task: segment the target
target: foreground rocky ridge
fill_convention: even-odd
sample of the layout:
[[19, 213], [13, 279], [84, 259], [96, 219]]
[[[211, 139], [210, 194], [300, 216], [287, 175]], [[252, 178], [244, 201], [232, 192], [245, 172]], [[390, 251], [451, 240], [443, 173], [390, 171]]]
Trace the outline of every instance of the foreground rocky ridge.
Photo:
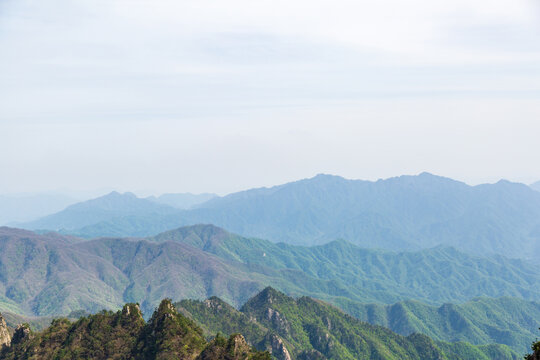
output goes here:
[[[192, 321], [176, 311], [170, 300], [163, 300], [147, 324], [144, 320], [138, 304], [126, 304], [122, 310], [115, 313], [108, 311], [82, 318], [75, 322], [65, 319], [54, 319], [50, 327], [41, 332], [33, 333], [27, 324], [20, 325], [15, 331], [12, 339], [5, 344], [0, 351], [0, 359], [6, 360], [25, 359], [125, 359], [148, 360], [158, 359], [203, 360], [270, 360], [270, 354], [253, 350], [241, 334], [233, 334], [227, 339], [219, 335], [208, 344], [201, 329]], [[8, 331], [4, 322], [0, 327], [0, 335]]]

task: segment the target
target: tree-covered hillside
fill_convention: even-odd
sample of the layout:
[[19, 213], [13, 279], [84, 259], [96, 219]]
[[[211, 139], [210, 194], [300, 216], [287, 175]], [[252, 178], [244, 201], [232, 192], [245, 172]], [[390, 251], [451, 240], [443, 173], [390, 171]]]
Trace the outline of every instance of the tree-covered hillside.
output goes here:
[[0, 358], [5, 360], [26, 359], [44, 360], [61, 359], [117, 359], [164, 360], [168, 359], [185, 360], [270, 360], [269, 354], [252, 349], [246, 342], [242, 335], [235, 334], [226, 339], [220, 336], [208, 343], [204, 337], [202, 331], [193, 321], [178, 313], [169, 300], [164, 300], [146, 324], [137, 304], [127, 304], [118, 312], [103, 311], [97, 314], [84, 317], [75, 322], [64, 319], [55, 319], [49, 327], [39, 333], [32, 332], [27, 325], [20, 325], [15, 331], [9, 345], [0, 350]]
[[183, 300], [175, 306], [189, 317], [200, 323], [207, 335], [217, 332], [229, 334], [235, 331], [241, 331], [251, 343], [261, 350], [273, 346], [275, 350], [273, 354], [277, 359], [313, 359], [420, 359], [424, 360], [435, 359], [478, 359], [518, 359], [517, 355], [504, 345], [496, 345], [474, 346], [463, 342], [457, 343], [435, 342], [425, 335], [415, 334], [405, 337], [394, 333], [382, 327], [368, 324], [352, 317], [332, 306], [323, 302], [306, 297], [295, 299], [268, 287], [248, 301], [239, 311], [218, 298], [211, 298], [205, 301]]
[[52, 234], [40, 235], [23, 230], [0, 228], [0, 310], [27, 315], [65, 315], [75, 310], [98, 311], [103, 308], [116, 309], [126, 302], [140, 302], [144, 311], [152, 310], [163, 297], [203, 299], [215, 295], [237, 306], [268, 285], [295, 296], [306, 295], [329, 301], [347, 310], [351, 301], [392, 303], [408, 299], [415, 299], [434, 304], [465, 301], [478, 296], [510, 296], [527, 299], [540, 298], [540, 276], [536, 268], [521, 261], [500, 257], [484, 258], [467, 255], [454, 249], [440, 248], [411, 252], [397, 252], [363, 249], [342, 241], [314, 247], [299, 247], [240, 237], [213, 226], [194, 226], [142, 240], [134, 239], [106, 238], [80, 242]]
[[408, 335], [412, 333], [423, 333], [436, 340], [453, 341], [465, 341], [475, 344], [499, 343], [507, 345], [521, 354], [529, 348], [531, 340], [537, 337], [540, 324], [540, 303], [511, 298], [478, 298], [462, 304], [444, 304], [440, 306], [432, 306], [416, 301], [405, 301], [390, 305], [351, 303], [346, 308], [349, 313], [358, 318], [369, 323], [381, 325], [403, 335]]

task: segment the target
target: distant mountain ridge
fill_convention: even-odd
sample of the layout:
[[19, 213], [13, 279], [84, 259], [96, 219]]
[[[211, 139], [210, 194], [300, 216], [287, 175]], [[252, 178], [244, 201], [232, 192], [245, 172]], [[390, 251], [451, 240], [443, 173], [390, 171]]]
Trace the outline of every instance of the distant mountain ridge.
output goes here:
[[194, 194], [188, 193], [169, 193], [158, 196], [150, 196], [145, 199], [158, 203], [166, 205], [171, 206], [178, 209], [188, 209], [206, 202], [219, 196], [218, 195], [211, 193]]
[[493, 184], [471, 186], [450, 179], [424, 173], [417, 176], [405, 176], [376, 181], [348, 180], [337, 176], [323, 175], [269, 188], [253, 189], [209, 200], [189, 210], [180, 210], [144, 199], [130, 198], [121, 201], [134, 203], [129, 209], [114, 211], [93, 208], [93, 202], [77, 204], [64, 211], [25, 225], [28, 229], [53, 229], [84, 237], [115, 236], [147, 236], [182, 226], [203, 223], [212, 223], [243, 235], [302, 245], [315, 245], [341, 238], [363, 247], [407, 250], [427, 248], [442, 244], [478, 254], [499, 253], [507, 256], [531, 258], [540, 254], [540, 193], [525, 185], [503, 181]]
[[131, 193], [119, 193], [114, 191], [106, 195], [79, 203], [70, 206], [58, 213], [50, 215], [41, 219], [28, 223], [26, 227], [32, 229], [47, 229], [55, 231], [62, 230], [67, 232], [118, 217], [131, 216], [144, 216], [148, 214], [166, 215], [175, 213], [176, 209], [170, 206], [157, 203], [146, 199], [142, 199]]
[[537, 191], [540, 191], [540, 181], [539, 181], [537, 182], [536, 182], [530, 185], [531, 188]]

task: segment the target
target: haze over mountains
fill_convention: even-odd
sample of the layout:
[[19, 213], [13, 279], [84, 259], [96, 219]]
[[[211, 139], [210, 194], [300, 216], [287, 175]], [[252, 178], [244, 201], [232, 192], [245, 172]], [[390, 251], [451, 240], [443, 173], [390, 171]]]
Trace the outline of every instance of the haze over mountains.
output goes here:
[[113, 193], [98, 199], [74, 205], [60, 212], [20, 226], [28, 229], [53, 230], [84, 237], [111, 236], [147, 236], [181, 226], [203, 223], [211, 223], [241, 235], [258, 237], [280, 242], [303, 245], [315, 245], [338, 239], [344, 239], [362, 247], [410, 250], [444, 245], [479, 254], [502, 254], [512, 257], [531, 258], [540, 254], [540, 193], [523, 184], [501, 181], [495, 184], [472, 186], [446, 178], [424, 173], [417, 176], [404, 176], [376, 181], [348, 180], [337, 176], [323, 175], [270, 188], [253, 189], [221, 197], [215, 197], [188, 210], [181, 210], [146, 199], [140, 199], [129, 193], [123, 194]]
[[145, 199], [158, 203], [171, 206], [178, 209], [188, 209], [217, 197], [217, 194], [207, 193], [198, 194], [184, 193], [169, 193], [158, 196], [150, 196]]
[[536, 182], [530, 185], [530, 187], [537, 191], [540, 191], [540, 181], [539, 181], [537, 182]]
[[0, 195], [0, 225], [7, 225], [11, 223], [18, 222], [28, 221], [54, 213], [62, 210], [68, 206], [79, 201], [69, 196], [60, 194], [29, 194], [27, 195]]

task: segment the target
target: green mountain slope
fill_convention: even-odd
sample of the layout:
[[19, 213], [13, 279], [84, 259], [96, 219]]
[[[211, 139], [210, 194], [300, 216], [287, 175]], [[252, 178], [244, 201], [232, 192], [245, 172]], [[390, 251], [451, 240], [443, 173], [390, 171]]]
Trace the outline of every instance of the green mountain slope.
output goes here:
[[137, 304], [128, 304], [116, 313], [104, 311], [95, 315], [84, 317], [73, 323], [66, 319], [58, 319], [53, 321], [52, 325], [41, 332], [33, 333], [24, 325], [17, 328], [12, 338], [10, 346], [0, 351], [0, 358], [8, 360], [14, 359], [144, 359], [215, 360], [219, 359], [242, 360], [270, 360], [269, 355], [251, 349], [241, 335], [232, 335], [228, 340], [219, 337], [210, 343], [206, 342], [201, 329], [192, 321], [177, 312], [169, 300], [164, 300], [146, 324]]
[[[187, 316], [202, 324], [206, 334], [218, 332], [229, 334], [235, 329], [241, 329], [247, 340], [260, 349], [271, 350], [276, 359], [286, 359], [288, 354], [292, 359], [518, 359], [517, 355], [504, 345], [475, 346], [465, 343], [454, 343], [434, 342], [427, 336], [416, 334], [406, 337], [398, 335], [382, 327], [371, 325], [347, 315], [333, 306], [304, 296], [296, 300], [268, 287], [248, 301], [239, 311], [217, 298], [212, 298], [205, 301], [184, 300], [177, 304], [177, 308]], [[286, 353], [282, 350], [283, 346], [287, 349]]]
[[497, 343], [504, 344], [521, 353], [529, 349], [531, 339], [536, 338], [540, 324], [540, 303], [511, 298], [479, 298], [462, 304], [445, 304], [439, 307], [432, 306], [416, 301], [408, 301], [397, 303], [393, 305], [369, 304], [351, 304], [347, 309], [351, 314], [360, 319], [367, 322], [384, 326], [402, 335], [408, 335], [412, 333], [423, 333], [434, 339], [454, 342], [459, 341], [465, 341], [475, 344]]
[[[307, 247], [278, 244], [258, 239], [241, 237], [211, 225], [190, 226], [164, 233], [149, 239], [157, 242], [170, 241], [185, 243], [228, 260], [241, 262], [249, 265], [256, 269], [264, 267], [286, 270], [288, 275], [292, 270], [302, 272], [306, 279], [314, 278], [326, 281], [331, 280], [336, 289], [332, 294], [334, 303], [340, 303], [340, 297], [359, 301], [391, 303], [403, 299], [415, 299], [433, 303], [466, 301], [476, 296], [488, 296], [492, 297], [509, 296], [536, 300], [534, 284], [538, 281], [538, 271], [534, 266], [519, 260], [510, 260], [499, 256], [487, 258], [468, 255], [451, 248], [436, 248], [413, 252], [395, 252], [364, 249], [343, 241], [337, 241], [321, 246]], [[311, 294], [318, 298], [329, 299], [329, 289], [321, 287], [318, 294]]]
[[153, 309], [162, 297], [170, 297], [175, 299], [190, 298], [201, 299], [216, 295], [237, 306], [265, 287], [272, 286], [291, 295], [306, 295], [331, 302], [349, 311], [351, 301], [391, 303], [407, 299], [422, 300], [433, 304], [464, 301], [480, 296], [511, 296], [533, 300], [540, 296], [540, 276], [536, 268], [521, 261], [501, 257], [483, 258], [466, 255], [453, 249], [441, 248], [411, 252], [394, 252], [362, 249], [342, 241], [314, 247], [299, 247], [240, 237], [213, 226], [194, 226], [163, 234], [146, 240], [105, 238], [75, 243], [55, 234], [39, 235], [23, 230], [0, 228], [0, 310], [29, 315], [45, 315], [68, 314], [72, 311], [81, 309], [93, 312], [103, 308], [116, 309], [126, 302], [139, 302], [145, 311]]
[[[337, 176], [321, 175], [308, 179], [269, 188], [253, 189], [210, 200], [191, 210], [159, 208], [147, 209], [148, 204], [159, 205], [143, 199], [130, 199], [146, 209], [142, 212], [132, 211], [130, 207], [121, 211], [104, 211], [91, 202], [75, 205], [62, 212], [23, 226], [32, 229], [64, 229], [70, 233], [85, 237], [106, 236], [147, 236], [181, 226], [202, 223], [212, 223], [243, 235], [302, 245], [314, 245], [341, 238], [363, 247], [407, 250], [432, 247], [441, 244], [480, 254], [497, 253], [512, 257], [530, 257], [540, 254], [540, 194], [526, 185], [501, 181], [495, 184], [471, 186], [453, 180], [424, 173], [417, 176], [404, 176], [375, 182], [345, 179]], [[115, 200], [119, 196], [108, 196], [109, 201]]]

